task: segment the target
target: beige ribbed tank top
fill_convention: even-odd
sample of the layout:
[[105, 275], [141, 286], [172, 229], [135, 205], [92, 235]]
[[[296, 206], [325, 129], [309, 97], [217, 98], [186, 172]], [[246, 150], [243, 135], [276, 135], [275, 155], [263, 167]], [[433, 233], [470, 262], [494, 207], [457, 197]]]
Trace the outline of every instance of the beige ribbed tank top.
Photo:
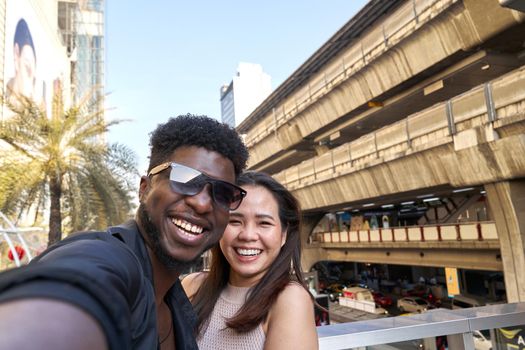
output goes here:
[[239, 333], [230, 328], [226, 328], [225, 320], [235, 315], [245, 301], [249, 288], [237, 287], [228, 284], [221, 294], [210, 317], [210, 321], [207, 328], [204, 333], [198, 337], [197, 342], [200, 350], [215, 350], [219, 349], [238, 350], [244, 350], [248, 349], [252, 350], [263, 349], [265, 340], [265, 335], [261, 324], [252, 331], [245, 333]]

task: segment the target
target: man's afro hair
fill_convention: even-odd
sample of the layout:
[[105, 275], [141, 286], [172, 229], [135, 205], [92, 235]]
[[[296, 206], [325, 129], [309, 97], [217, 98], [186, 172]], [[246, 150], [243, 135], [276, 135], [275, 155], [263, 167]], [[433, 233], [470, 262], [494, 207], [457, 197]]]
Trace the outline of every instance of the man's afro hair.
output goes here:
[[185, 146], [195, 146], [204, 148], [208, 150], [217, 152], [233, 162], [236, 177], [245, 169], [248, 157], [248, 151], [237, 132], [228, 125], [206, 116], [200, 116], [188, 114], [170, 118], [165, 124], [159, 124], [157, 128], [151, 133], [150, 142], [151, 151], [148, 171], [154, 167], [168, 160], [177, 148]]

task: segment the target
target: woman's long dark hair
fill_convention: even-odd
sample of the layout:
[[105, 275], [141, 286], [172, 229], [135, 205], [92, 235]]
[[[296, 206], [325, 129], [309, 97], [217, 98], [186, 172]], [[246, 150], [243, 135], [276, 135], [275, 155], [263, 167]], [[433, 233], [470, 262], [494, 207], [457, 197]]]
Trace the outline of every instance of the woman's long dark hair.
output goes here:
[[[252, 330], [265, 320], [271, 307], [279, 294], [290, 281], [296, 281], [308, 291], [302, 275], [300, 262], [301, 254], [300, 230], [301, 214], [299, 204], [295, 197], [281, 184], [265, 173], [248, 171], [239, 176], [237, 182], [238, 186], [259, 186], [268, 190], [276, 200], [278, 204], [279, 217], [282, 227], [287, 229], [286, 240], [279, 253], [267, 272], [252, 289], [246, 301], [236, 315], [226, 321], [227, 326], [241, 332], [247, 332]], [[230, 266], [218, 245], [212, 249], [212, 257], [210, 271], [197, 292], [194, 296], [190, 296], [199, 321], [197, 332], [203, 332], [206, 327], [214, 307], [222, 291], [228, 283]]]

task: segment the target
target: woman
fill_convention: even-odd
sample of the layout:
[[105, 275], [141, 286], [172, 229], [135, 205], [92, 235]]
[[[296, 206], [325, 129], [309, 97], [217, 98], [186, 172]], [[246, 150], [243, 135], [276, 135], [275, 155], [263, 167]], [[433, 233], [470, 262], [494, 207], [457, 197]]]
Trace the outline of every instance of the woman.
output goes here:
[[314, 317], [314, 304], [311, 296], [304, 284], [300, 266], [300, 212], [298, 202], [289, 191], [268, 175], [256, 172], [247, 172], [238, 177], [238, 184], [248, 193], [238, 209], [231, 212], [229, 223], [218, 247], [213, 248], [211, 270], [207, 273], [198, 273], [187, 276], [183, 281], [183, 285], [199, 317], [198, 344], [200, 349], [294, 349], [318, 349], [318, 343]]

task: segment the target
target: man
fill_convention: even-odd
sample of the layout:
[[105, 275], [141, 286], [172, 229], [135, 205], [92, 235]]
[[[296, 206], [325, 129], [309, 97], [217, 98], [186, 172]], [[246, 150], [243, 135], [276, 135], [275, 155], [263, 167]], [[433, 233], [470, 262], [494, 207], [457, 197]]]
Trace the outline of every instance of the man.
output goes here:
[[22, 18], [18, 22], [16, 27], [13, 45], [14, 75], [8, 82], [6, 86], [6, 96], [10, 98], [11, 102], [16, 103], [18, 99], [23, 97], [31, 99], [38, 104], [42, 103], [43, 95], [43, 86], [40, 86], [40, 91], [37, 87], [36, 69], [37, 61], [35, 46], [29, 27], [26, 21]]
[[186, 115], [171, 119], [153, 132], [150, 140], [151, 151], [148, 175], [141, 178], [139, 193], [140, 204], [135, 219], [123, 225], [109, 228], [107, 232], [77, 234], [54, 245], [26, 267], [9, 271], [0, 276], [0, 348], [38, 349], [197, 349], [193, 335], [195, 319], [192, 308], [179, 283], [179, 274], [206, 250], [219, 241], [229, 220], [229, 211], [237, 208], [245, 194], [242, 189], [234, 185], [236, 178], [245, 167], [248, 153], [237, 133], [227, 126], [209, 118]]

